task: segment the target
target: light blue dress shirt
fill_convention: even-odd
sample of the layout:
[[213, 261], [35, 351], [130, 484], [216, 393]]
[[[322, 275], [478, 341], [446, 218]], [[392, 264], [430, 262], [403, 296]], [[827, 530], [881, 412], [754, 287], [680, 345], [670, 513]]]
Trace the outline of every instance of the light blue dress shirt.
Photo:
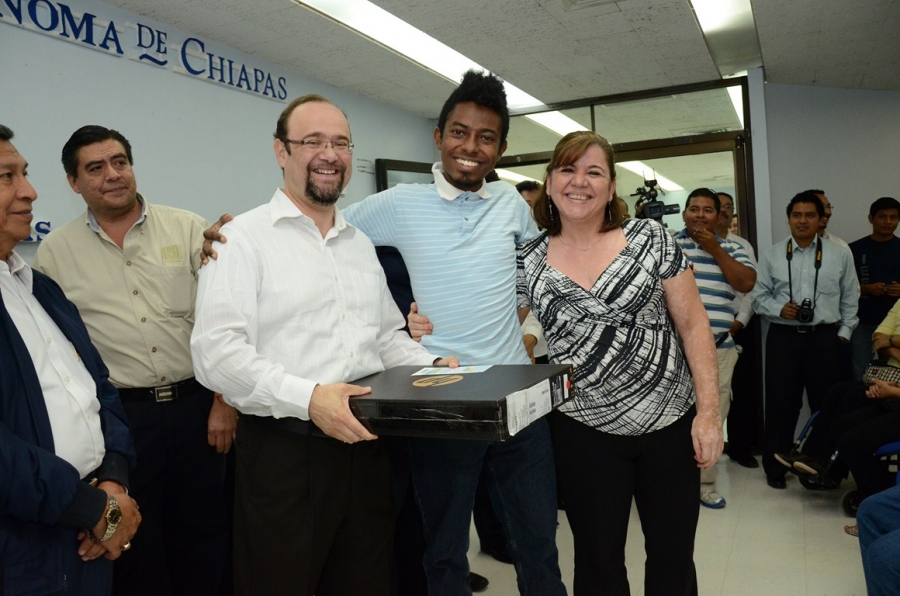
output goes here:
[[[763, 252], [759, 264], [756, 284], [751, 294], [753, 310], [768, 322], [793, 326], [802, 325], [798, 320], [780, 318], [781, 309], [791, 300], [788, 267], [791, 267], [793, 299], [799, 306], [806, 297], [813, 303], [815, 311], [811, 325], [839, 322], [838, 336], [848, 340], [859, 321], [857, 314], [859, 287], [851, 253], [839, 245], [827, 239], [822, 239], [822, 260], [817, 283], [815, 274], [816, 246], [815, 239], [807, 248], [799, 248], [793, 237], [788, 237]], [[787, 244], [792, 241], [793, 255], [790, 264], [786, 257]]]

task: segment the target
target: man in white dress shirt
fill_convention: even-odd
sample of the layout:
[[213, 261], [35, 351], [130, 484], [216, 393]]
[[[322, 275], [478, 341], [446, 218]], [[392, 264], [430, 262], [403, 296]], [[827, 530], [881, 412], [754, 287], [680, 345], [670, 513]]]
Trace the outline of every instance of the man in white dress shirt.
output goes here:
[[196, 376], [239, 410], [235, 513], [235, 588], [238, 595], [389, 594], [394, 515], [390, 495], [388, 455], [380, 442], [355, 419], [349, 408], [349, 398], [367, 393], [369, 389], [346, 383], [393, 366], [447, 364], [426, 351], [403, 332], [404, 320], [391, 297], [371, 241], [347, 222], [334, 205], [352, 175], [352, 144], [349, 126], [342, 112], [322, 96], [310, 95], [296, 99], [282, 112], [276, 128], [274, 150], [285, 181], [270, 202], [241, 215], [221, 229], [229, 242], [216, 245], [219, 258], [201, 271], [192, 348]]

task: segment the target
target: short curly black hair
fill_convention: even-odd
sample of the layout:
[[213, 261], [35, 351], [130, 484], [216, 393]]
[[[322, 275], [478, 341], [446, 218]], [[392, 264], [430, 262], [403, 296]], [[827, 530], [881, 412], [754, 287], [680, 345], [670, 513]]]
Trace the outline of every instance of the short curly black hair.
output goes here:
[[510, 119], [506, 95], [502, 80], [492, 74], [473, 70], [469, 70], [463, 76], [461, 83], [451, 94], [444, 104], [438, 120], [437, 127], [443, 134], [446, 123], [450, 113], [457, 104], [471, 102], [489, 109], [498, 114], [501, 120], [500, 146], [506, 141], [509, 129]]

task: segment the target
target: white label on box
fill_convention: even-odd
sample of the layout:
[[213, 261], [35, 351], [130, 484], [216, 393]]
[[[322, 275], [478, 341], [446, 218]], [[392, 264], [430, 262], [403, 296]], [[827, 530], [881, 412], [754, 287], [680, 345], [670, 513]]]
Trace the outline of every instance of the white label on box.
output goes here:
[[472, 373], [480, 373], [489, 369], [493, 365], [482, 365], [476, 366], [460, 366], [456, 368], [444, 367], [426, 367], [415, 372], [410, 376], [437, 375], [463, 374]]
[[507, 412], [507, 425], [510, 436], [514, 436], [518, 432], [526, 427], [534, 421], [550, 412], [552, 408], [552, 399], [549, 379], [546, 379], [524, 390], [506, 396]]

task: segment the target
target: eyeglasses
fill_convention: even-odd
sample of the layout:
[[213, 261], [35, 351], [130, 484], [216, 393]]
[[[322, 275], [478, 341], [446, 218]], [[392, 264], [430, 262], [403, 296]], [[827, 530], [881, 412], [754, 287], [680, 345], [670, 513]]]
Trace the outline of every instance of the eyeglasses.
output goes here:
[[301, 140], [281, 139], [283, 143], [299, 145], [303, 149], [315, 152], [323, 151], [330, 144], [333, 149], [336, 153], [352, 153], [355, 144], [344, 139], [332, 140], [313, 137]]

